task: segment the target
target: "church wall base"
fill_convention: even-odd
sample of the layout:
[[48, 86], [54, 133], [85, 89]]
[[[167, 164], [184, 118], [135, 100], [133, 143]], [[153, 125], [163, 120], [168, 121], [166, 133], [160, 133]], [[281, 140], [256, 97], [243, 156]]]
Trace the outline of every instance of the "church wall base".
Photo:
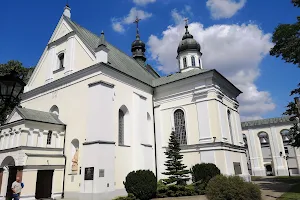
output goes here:
[[266, 171], [263, 167], [263, 169], [259, 168], [257, 169], [253, 169], [253, 176], [266, 176]]

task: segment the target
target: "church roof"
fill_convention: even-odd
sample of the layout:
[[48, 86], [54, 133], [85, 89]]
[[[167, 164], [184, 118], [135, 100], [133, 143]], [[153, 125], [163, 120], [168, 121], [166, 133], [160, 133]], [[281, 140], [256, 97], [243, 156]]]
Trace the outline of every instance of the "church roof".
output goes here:
[[153, 80], [152, 85], [154, 87], [160, 86], [163, 85], [180, 80], [193, 76], [205, 73], [206, 72], [213, 71], [215, 70], [207, 69], [195, 69], [182, 73], [181, 72], [175, 73], [171, 75], [158, 78]]
[[61, 121], [59, 119], [57, 115], [53, 113], [45, 112], [31, 109], [23, 108], [16, 107], [15, 109], [22, 118], [26, 120], [41, 122], [47, 123], [60, 125], [64, 125], [65, 124]]
[[288, 123], [288, 122], [293, 123], [290, 120], [290, 116], [281, 116], [283, 117], [272, 118], [257, 120], [246, 121], [241, 123], [242, 127], [242, 129], [246, 129], [250, 127], [253, 127], [267, 125], [273, 124]]
[[[152, 85], [152, 80], [156, 78], [146, 70], [146, 68], [140, 66], [134, 59], [123, 52], [106, 41], [107, 48], [109, 49], [108, 56], [108, 65], [120, 71], [141, 81], [149, 85]], [[88, 47], [92, 52], [96, 49], [99, 43], [100, 37], [86, 29], [82, 27], [67, 17], [64, 17], [64, 19], [73, 29], [80, 38]]]

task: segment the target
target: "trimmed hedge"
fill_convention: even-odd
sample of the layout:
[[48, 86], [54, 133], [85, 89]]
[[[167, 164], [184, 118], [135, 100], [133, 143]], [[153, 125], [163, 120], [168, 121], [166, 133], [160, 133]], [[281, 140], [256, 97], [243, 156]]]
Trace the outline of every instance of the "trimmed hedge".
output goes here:
[[241, 177], [235, 176], [231, 176], [227, 177], [222, 175], [218, 175], [216, 176], [210, 180], [206, 188], [206, 195], [209, 200], [261, 200], [261, 192], [258, 186], [252, 183], [244, 182], [244, 181]]
[[137, 170], [139, 171], [134, 171], [129, 173], [126, 178], [126, 181], [124, 182], [125, 188], [128, 194], [133, 194], [137, 199], [144, 200], [148, 200], [154, 197], [155, 197], [157, 188], [157, 181], [155, 176], [153, 172], [149, 170]]
[[122, 197], [122, 196], [114, 198], [113, 200], [137, 200], [135, 196], [132, 194], [128, 194], [128, 196], [126, 196]]
[[216, 177], [214, 176], [220, 175], [220, 171], [218, 167], [215, 164], [211, 163], [200, 163], [202, 164], [197, 164], [191, 168], [192, 180], [195, 183], [199, 182], [202, 183], [207, 184], [211, 178]]

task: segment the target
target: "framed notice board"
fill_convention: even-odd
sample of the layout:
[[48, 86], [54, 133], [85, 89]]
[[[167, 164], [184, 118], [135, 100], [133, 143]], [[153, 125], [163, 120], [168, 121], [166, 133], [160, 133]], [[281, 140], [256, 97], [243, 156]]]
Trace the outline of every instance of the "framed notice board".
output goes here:
[[89, 168], [85, 168], [85, 171], [84, 180], [93, 180], [94, 178], [94, 167], [87, 167]]

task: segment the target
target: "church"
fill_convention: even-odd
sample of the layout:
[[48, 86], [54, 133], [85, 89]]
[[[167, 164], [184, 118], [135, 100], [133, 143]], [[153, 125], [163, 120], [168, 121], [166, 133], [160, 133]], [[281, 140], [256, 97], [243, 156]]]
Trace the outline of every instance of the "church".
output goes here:
[[205, 69], [202, 62], [201, 46], [189, 32], [189, 28], [187, 23], [177, 50], [178, 72], [168, 76], [161, 77], [146, 61], [145, 53], [146, 47], [137, 28], [135, 39], [131, 46], [132, 55], [127, 55], [105, 39], [105, 34], [96, 35], [75, 22], [71, 17], [71, 8], [67, 5], [47, 45], [44, 50], [26, 87], [19, 107], [15, 108], [1, 128], [0, 139], [0, 196], [9, 198], [11, 194], [10, 187], [16, 176], [20, 177], [25, 185], [20, 199], [56, 198], [61, 197], [77, 199], [95, 199], [108, 200], [114, 197], [126, 194], [123, 183], [128, 173], [134, 170], [145, 169], [153, 170], [159, 180], [165, 177], [161, 174], [165, 171], [165, 155], [170, 135], [173, 129], [181, 145], [184, 164], [189, 168], [198, 163], [214, 163], [225, 175], [238, 175], [248, 180], [250, 176], [248, 171], [237, 98], [242, 92], [215, 69]]

